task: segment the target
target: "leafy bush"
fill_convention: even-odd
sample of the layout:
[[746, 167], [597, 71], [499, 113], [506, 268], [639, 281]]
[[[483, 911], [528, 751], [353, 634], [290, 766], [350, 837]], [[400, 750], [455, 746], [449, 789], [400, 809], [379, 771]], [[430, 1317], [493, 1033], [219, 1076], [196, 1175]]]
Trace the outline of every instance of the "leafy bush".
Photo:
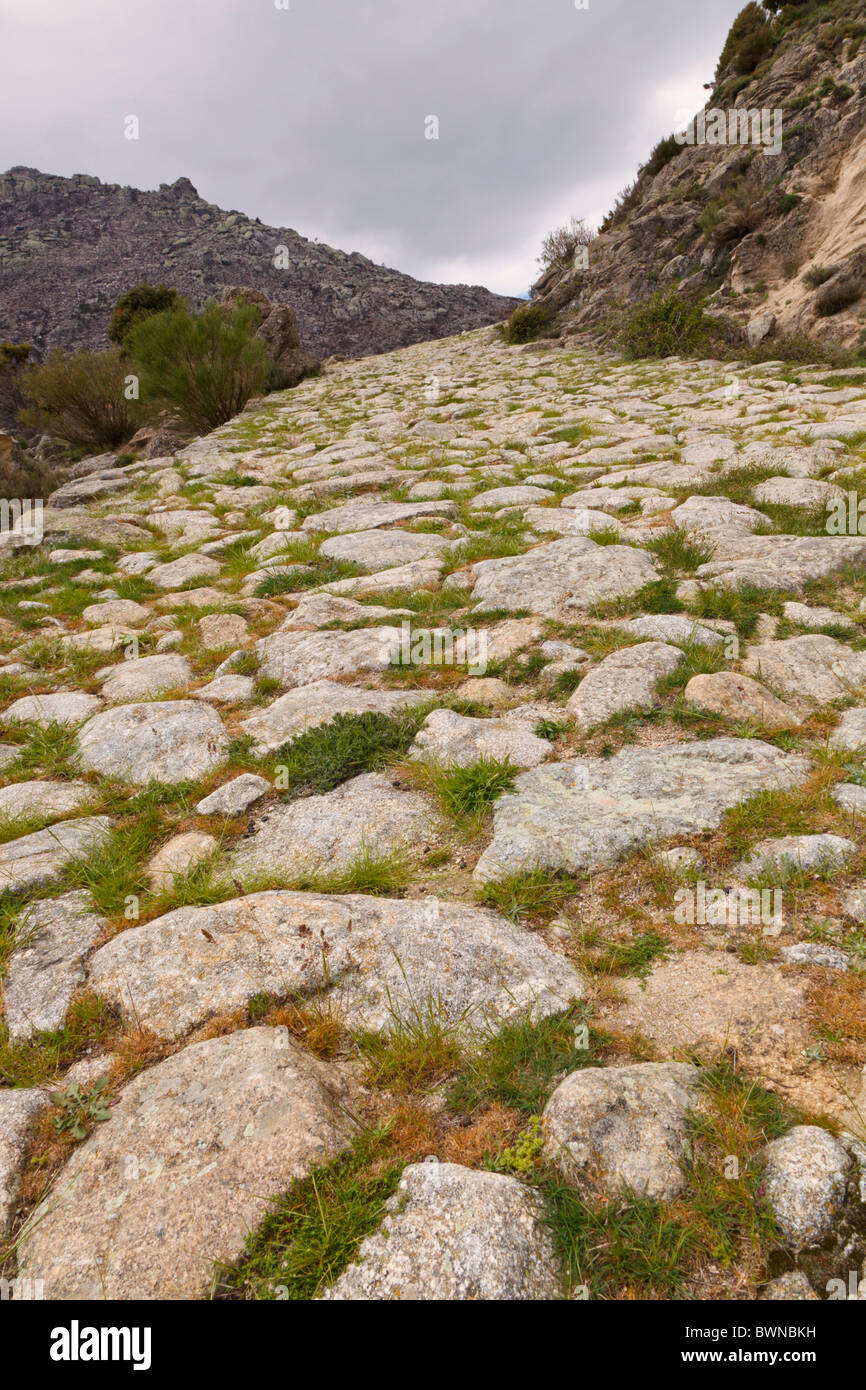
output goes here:
[[650, 176], [654, 176], [672, 159], [684, 149], [673, 134], [659, 141], [653, 149], [647, 162], [643, 168], [642, 172]]
[[136, 325], [152, 315], [184, 307], [184, 302], [178, 291], [163, 284], [152, 286], [145, 281], [127, 290], [115, 303], [108, 329], [108, 337], [120, 347], [125, 347], [130, 334]]
[[836, 272], [837, 267], [812, 266], [804, 273], [803, 278], [811, 288], [816, 289], [831, 279]]
[[579, 248], [589, 246], [594, 239], [594, 233], [586, 225], [584, 220], [572, 217], [569, 221], [553, 231], [544, 239], [538, 259], [544, 270], [554, 265], [564, 266], [572, 262]]
[[848, 277], [828, 286], [818, 296], [816, 302], [816, 311], [819, 316], [826, 317], [834, 315], [860, 299], [863, 293], [863, 285], [861, 281]]
[[211, 300], [200, 313], [193, 315], [185, 307], [148, 316], [132, 327], [128, 339], [129, 352], [141, 371], [143, 395], [154, 403], [163, 403], [178, 412], [189, 426], [199, 432], [210, 431], [235, 416], [251, 397], [263, 391], [271, 366], [264, 341], [254, 336], [260, 315], [249, 305], [220, 306]]
[[115, 348], [104, 352], [81, 351], [67, 352], [59, 349], [52, 352], [43, 364], [25, 368], [20, 383], [22, 394], [29, 404], [20, 416], [24, 422], [53, 435], [73, 446], [93, 452], [115, 448], [130, 438], [139, 424], [136, 402], [127, 400], [124, 393], [128, 368]]
[[698, 305], [691, 304], [675, 293], [659, 292], [640, 304], [627, 315], [619, 336], [622, 348], [626, 355], [633, 358], [670, 356], [693, 352], [705, 341], [713, 324]]
[[547, 323], [547, 314], [541, 305], [528, 304], [515, 309], [505, 324], [505, 336], [507, 341], [513, 344], [524, 343], [534, 340], [540, 335]]
[[718, 62], [716, 73], [717, 81], [729, 67], [738, 74], [750, 74], [775, 45], [775, 38], [773, 29], [762, 6], [752, 0], [734, 19]]

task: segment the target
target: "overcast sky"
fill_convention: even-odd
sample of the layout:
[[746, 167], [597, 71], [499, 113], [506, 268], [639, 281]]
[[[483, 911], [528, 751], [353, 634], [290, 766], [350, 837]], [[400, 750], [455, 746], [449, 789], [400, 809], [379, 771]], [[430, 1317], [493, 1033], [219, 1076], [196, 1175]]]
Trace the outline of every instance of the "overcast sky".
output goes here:
[[[20, 163], [56, 174], [88, 173], [110, 182], [153, 188], [185, 174], [207, 200], [386, 263], [425, 280], [478, 282], [505, 293], [524, 293], [537, 272], [536, 257], [543, 234], [573, 214], [597, 223], [658, 138], [671, 132], [678, 112], [700, 107], [729, 25], [745, 0], [591, 0], [580, 10], [574, 0], [94, 0], [0, 0], [0, 41], [6, 62], [0, 90], [0, 170]], [[125, 139], [125, 117], [138, 117], [139, 139]], [[430, 116], [438, 117], [438, 139], [426, 139]]]

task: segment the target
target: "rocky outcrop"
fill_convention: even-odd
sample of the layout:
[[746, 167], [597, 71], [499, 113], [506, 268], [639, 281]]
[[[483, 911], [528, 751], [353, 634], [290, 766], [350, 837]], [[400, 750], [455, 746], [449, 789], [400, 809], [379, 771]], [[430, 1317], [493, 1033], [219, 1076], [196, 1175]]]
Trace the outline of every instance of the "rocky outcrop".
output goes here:
[[298, 352], [293, 311], [300, 320], [308, 350], [316, 356], [361, 356], [471, 329], [506, 318], [517, 302], [477, 286], [429, 284], [374, 263], [358, 252], [347, 253], [307, 239], [290, 228], [272, 228], [237, 211], [228, 212], [202, 199], [186, 177], [151, 191], [103, 183], [88, 174], [65, 178], [18, 166], [0, 176], [0, 295], [3, 305], [2, 338], [32, 344], [41, 352], [54, 347], [104, 347], [112, 305], [123, 292], [140, 281], [167, 282], [197, 306], [234, 286], [253, 286], [275, 304], [261, 335], [283, 359]]

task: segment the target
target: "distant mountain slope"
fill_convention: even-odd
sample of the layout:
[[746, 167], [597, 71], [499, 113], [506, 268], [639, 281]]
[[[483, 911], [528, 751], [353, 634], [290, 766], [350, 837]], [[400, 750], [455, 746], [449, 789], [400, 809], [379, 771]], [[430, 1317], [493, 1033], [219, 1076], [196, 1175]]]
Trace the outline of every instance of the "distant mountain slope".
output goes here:
[[[273, 301], [291, 303], [297, 313], [304, 344], [318, 355], [365, 355], [482, 326], [506, 317], [518, 302], [476, 286], [431, 284], [374, 264], [366, 257], [307, 240], [291, 229], [271, 228], [238, 212], [227, 212], [203, 200], [186, 177], [153, 192], [106, 184], [91, 176], [58, 177], [18, 166], [0, 176], [0, 340], [32, 343], [41, 351], [54, 346], [104, 346], [112, 304], [123, 291], [140, 280], [169, 283], [197, 304], [232, 284], [252, 285], [265, 291]], [[273, 264], [282, 246], [286, 269]]]
[[[866, 339], [866, 11], [863, 0], [769, 0], [762, 6], [751, 2], [737, 17], [719, 61], [703, 125], [692, 125], [693, 144], [680, 144], [673, 134], [658, 144], [606, 220], [589, 253], [589, 266], [555, 264], [536, 282], [536, 301], [549, 311], [552, 332], [612, 327], [621, 308], [662, 289], [676, 288], [686, 296], [705, 297], [706, 309], [758, 334], [808, 335], [818, 340], [862, 347]], [[760, 143], [731, 143], [747, 112], [765, 112]], [[727, 143], [698, 143], [699, 138], [718, 135], [712, 112], [724, 113]]]

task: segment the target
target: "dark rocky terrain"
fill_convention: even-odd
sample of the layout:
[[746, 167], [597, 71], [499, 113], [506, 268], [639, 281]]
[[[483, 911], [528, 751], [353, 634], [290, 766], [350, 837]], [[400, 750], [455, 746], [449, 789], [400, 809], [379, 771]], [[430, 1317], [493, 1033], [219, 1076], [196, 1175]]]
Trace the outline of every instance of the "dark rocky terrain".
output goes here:
[[[32, 343], [39, 352], [54, 347], [105, 347], [112, 303], [130, 286], [143, 280], [170, 283], [197, 305], [231, 285], [253, 285], [277, 303], [290, 303], [298, 314], [304, 345], [318, 355], [368, 355], [490, 324], [507, 316], [518, 302], [476, 286], [430, 284], [373, 263], [367, 257], [310, 241], [291, 229], [270, 227], [237, 211], [228, 212], [203, 200], [186, 177], [152, 192], [109, 184], [87, 175], [64, 178], [17, 166], [0, 177], [0, 339]], [[277, 248], [287, 247], [287, 268], [274, 266]]]

